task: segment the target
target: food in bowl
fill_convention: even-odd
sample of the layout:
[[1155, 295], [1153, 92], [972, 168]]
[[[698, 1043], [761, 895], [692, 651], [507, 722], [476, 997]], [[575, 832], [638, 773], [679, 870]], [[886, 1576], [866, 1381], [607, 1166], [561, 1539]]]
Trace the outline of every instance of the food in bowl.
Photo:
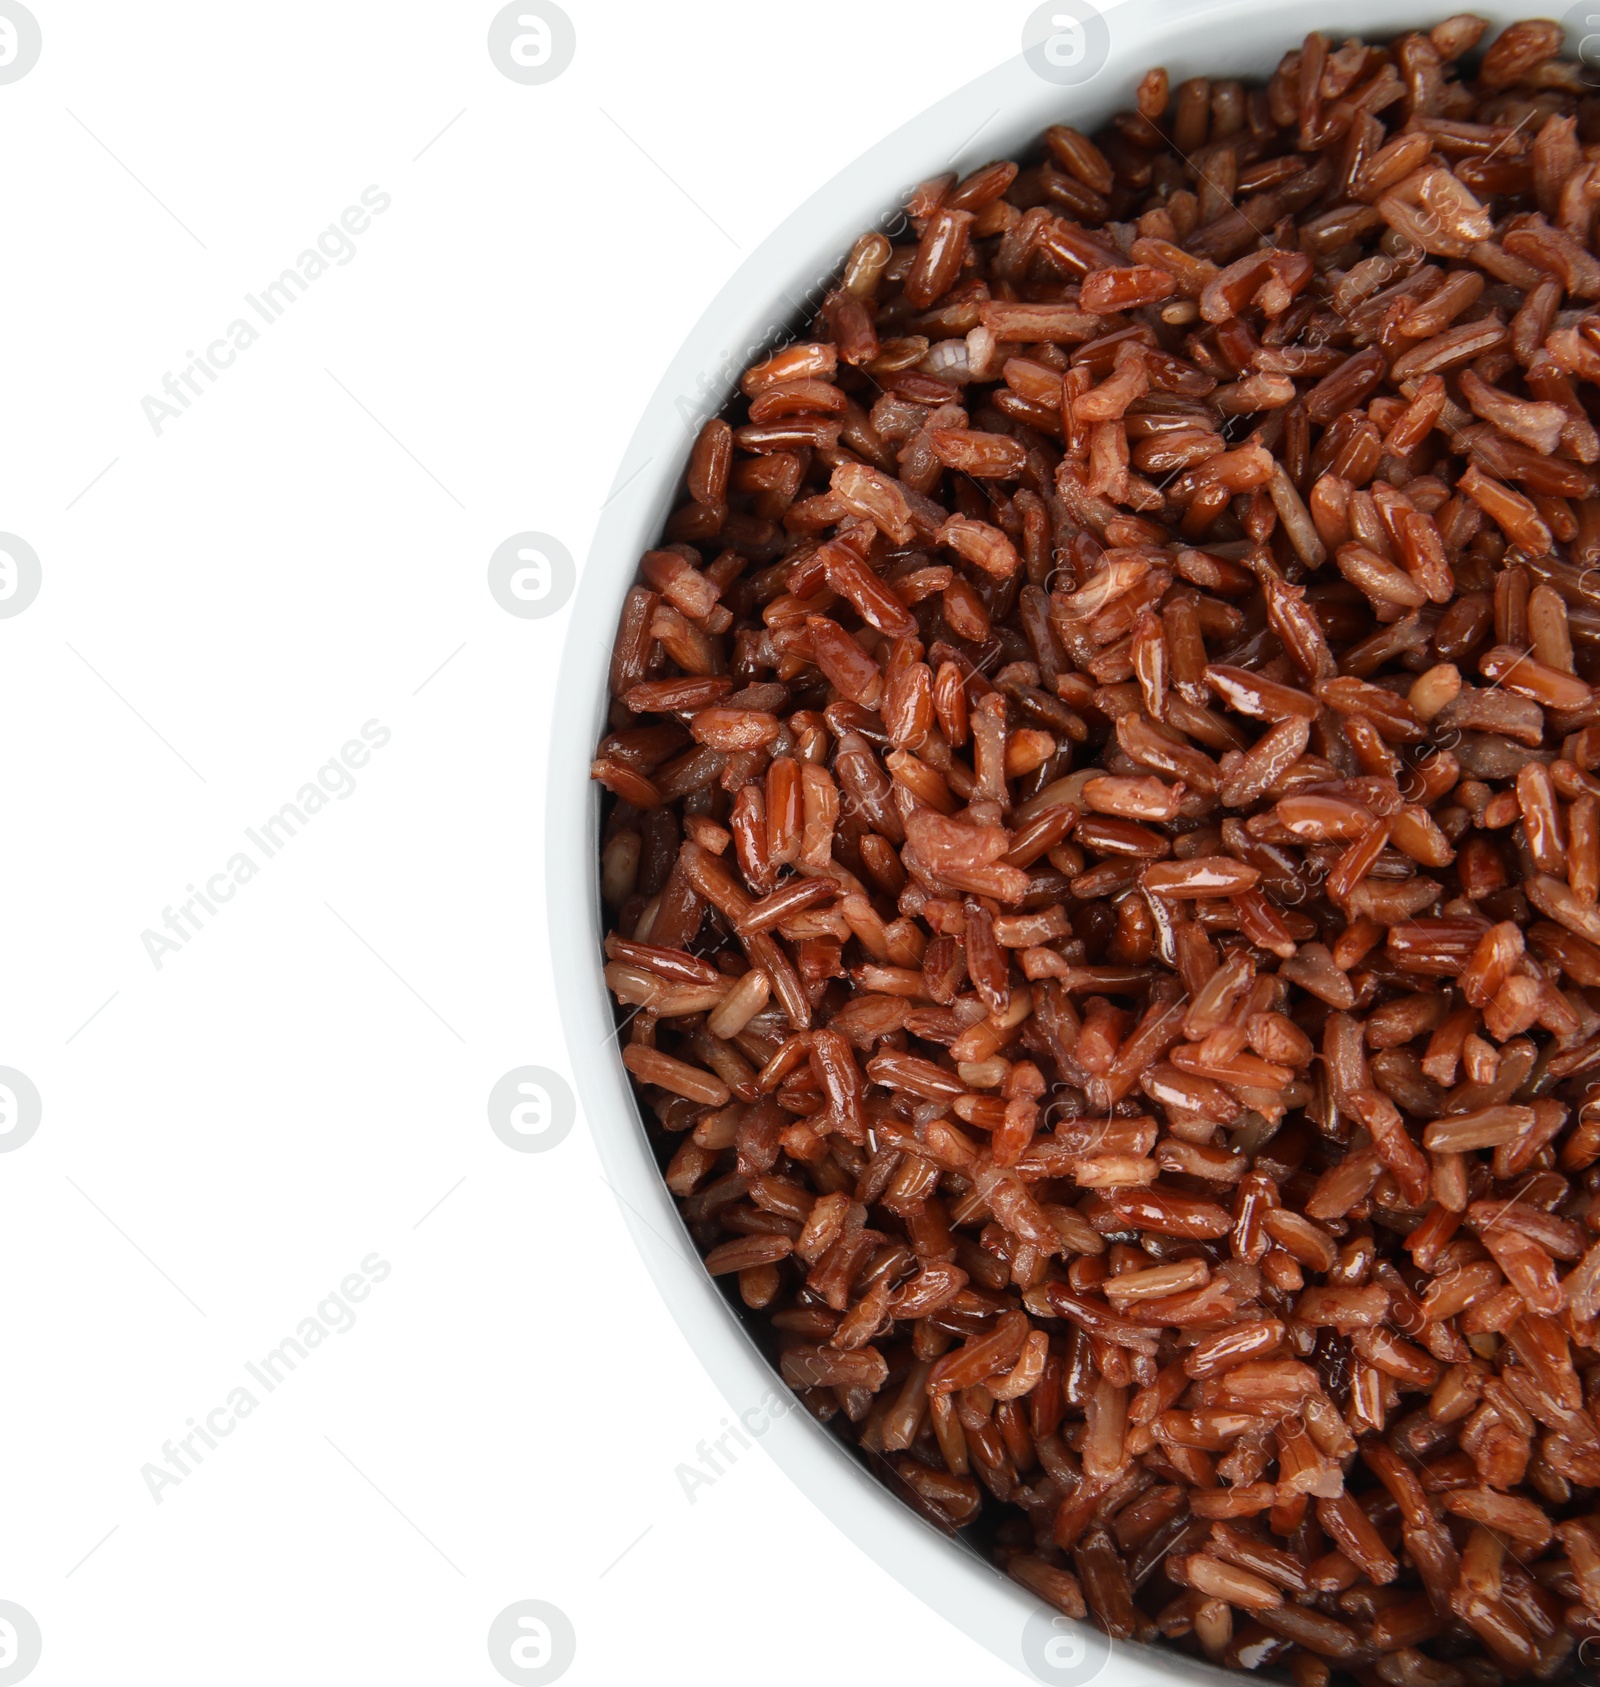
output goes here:
[[1568, 1674], [1600, 1627], [1600, 705], [1600, 263], [1600, 105], [1555, 22], [1452, 19], [1383, 44], [1309, 36], [1263, 87], [1150, 73], [1102, 133], [1049, 128], [1036, 158], [928, 180], [906, 206], [906, 238], [864, 233], [814, 321], [751, 369], [693, 446], [681, 502], [626, 601], [610, 669], [611, 717], [592, 770], [607, 792], [599, 869], [623, 1056], [688, 1229], [801, 1400], [928, 1518], [966, 1536], [1048, 1604], [1105, 1630], [1318, 1687], [1336, 1673], [1396, 1687], [1459, 1687]]

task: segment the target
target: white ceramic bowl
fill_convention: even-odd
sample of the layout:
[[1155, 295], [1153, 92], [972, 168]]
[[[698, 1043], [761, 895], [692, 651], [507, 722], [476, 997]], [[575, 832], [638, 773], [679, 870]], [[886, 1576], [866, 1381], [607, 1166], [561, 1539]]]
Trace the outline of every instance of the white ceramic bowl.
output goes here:
[[549, 923], [572, 1069], [609, 1183], [665, 1301], [726, 1398], [794, 1482], [852, 1539], [907, 1588], [1025, 1676], [1070, 1687], [1145, 1687], [1159, 1683], [1239, 1681], [1173, 1652], [1129, 1644], [1109, 1650], [1096, 1634], [1077, 1634], [973, 1552], [925, 1524], [798, 1407], [776, 1418], [770, 1405], [787, 1391], [699, 1263], [654, 1160], [618, 1052], [612, 1010], [601, 976], [602, 926], [597, 884], [598, 791], [587, 774], [607, 709], [607, 661], [623, 598], [678, 495], [695, 427], [686, 427], [686, 412], [704, 418], [719, 410], [745, 366], [777, 331], [796, 326], [790, 299], [814, 304], [858, 234], [895, 210], [914, 184], [945, 169], [965, 170], [1028, 149], [1047, 125], [1063, 120], [1089, 132], [1131, 100], [1138, 78], [1155, 63], [1168, 67], [1174, 84], [1190, 75], [1262, 77], [1314, 27], [1335, 37], [1426, 27], [1459, 8], [1502, 23], [1552, 10], [1534, 2], [1419, 6], [1416, 0], [1126, 0], [1102, 6], [1110, 34], [1109, 58], [1089, 83], [1067, 89], [1043, 80], [1020, 54], [946, 98], [886, 138], [806, 201], [748, 259], [709, 306], [675, 359], [640, 420], [613, 482], [623, 486], [602, 513], [574, 604], [561, 671], [560, 695], [570, 704], [552, 735], [547, 835]]

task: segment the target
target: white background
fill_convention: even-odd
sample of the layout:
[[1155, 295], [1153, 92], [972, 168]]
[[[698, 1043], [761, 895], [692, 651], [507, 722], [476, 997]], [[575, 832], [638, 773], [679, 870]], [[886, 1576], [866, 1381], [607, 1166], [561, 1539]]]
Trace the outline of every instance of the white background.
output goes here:
[[[1018, 48], [1022, 4], [566, 4], [579, 38], [573, 66], [547, 87], [520, 87], [497, 73], [485, 48], [492, 3], [147, 7], [34, 0], [44, 55], [0, 96], [6, 236], [0, 519], [43, 559], [38, 601], [0, 626], [5, 894], [0, 900], [0, 1063], [25, 1071], [44, 1096], [37, 1136], [0, 1162], [5, 1461], [0, 1588], [42, 1626], [37, 1683], [490, 1682], [488, 1624], [512, 1600], [548, 1599], [577, 1629], [572, 1682], [917, 1679], [928, 1687], [1016, 1678], [869, 1562], [758, 1450], [689, 1505], [674, 1473], [728, 1411], [667, 1315], [600, 1178], [586, 1119], [551, 1153], [515, 1154], [489, 1132], [484, 1099], [507, 1069], [532, 1062], [570, 1073], [544, 949], [541, 790], [564, 617], [514, 619], [486, 590], [489, 553], [519, 529], [553, 533], [581, 560], [637, 414], [687, 329], [744, 255], [805, 196], [889, 130]], [[393, 1266], [346, 1333], [330, 1338], [158, 1506], [140, 1474], [374, 1251]], [[373, 719], [393, 738], [327, 807], [158, 970], [140, 940]], [[245, 306], [373, 183], [393, 204], [271, 329]], [[140, 401], [242, 315], [263, 337], [157, 437]]]

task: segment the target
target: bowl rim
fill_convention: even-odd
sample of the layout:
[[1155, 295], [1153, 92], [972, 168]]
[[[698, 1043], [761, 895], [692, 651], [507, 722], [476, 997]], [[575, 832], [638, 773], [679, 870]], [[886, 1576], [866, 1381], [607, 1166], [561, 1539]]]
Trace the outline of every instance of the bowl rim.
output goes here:
[[[693, 326], [641, 415], [600, 513], [566, 629], [556, 692], [563, 710], [550, 726], [545, 836], [548, 933], [569, 1064], [608, 1186], [668, 1310], [743, 1426], [824, 1513], [902, 1585], [1028, 1679], [1107, 1687], [1236, 1682], [1239, 1677], [1177, 1652], [1130, 1642], [1107, 1648], [1097, 1632], [1058, 1616], [965, 1543], [934, 1528], [877, 1479], [797, 1403], [702, 1266], [654, 1159], [622, 1064], [599, 962], [603, 932], [596, 869], [599, 799], [587, 771], [606, 716], [608, 659], [623, 597], [673, 504], [695, 433], [721, 407], [747, 363], [788, 336], [789, 327], [837, 272], [857, 234], [872, 226], [890, 227], [914, 184], [943, 169], [967, 170], [1031, 144], [1051, 121], [1093, 126], [1130, 98], [1139, 75], [1158, 62], [1174, 76], [1216, 74], [1224, 57], [1236, 75], [1260, 76], [1311, 29], [1387, 35], [1437, 22], [1452, 9], [1394, 5], [1394, 0], [1103, 0], [1111, 45], [1105, 66], [1081, 88], [1055, 88], [1037, 76], [1019, 53], [914, 116], [813, 193], [748, 255]], [[1073, 1635], [1078, 1662], [1043, 1674], [1034, 1666], [1041, 1626]], [[1548, 13], [1536, 0], [1505, 0], [1470, 8], [1495, 25]], [[1219, 52], [1216, 35], [1233, 24], [1250, 26]], [[1062, 0], [1082, 13], [1087, 0]]]

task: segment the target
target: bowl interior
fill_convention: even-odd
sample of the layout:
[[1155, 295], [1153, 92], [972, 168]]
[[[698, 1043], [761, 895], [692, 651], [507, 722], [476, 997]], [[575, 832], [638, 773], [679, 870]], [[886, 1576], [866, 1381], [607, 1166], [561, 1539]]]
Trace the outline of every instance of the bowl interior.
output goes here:
[[[1029, 151], [1047, 125], [1063, 121], [1090, 132], [1125, 105], [1144, 70], [1164, 64], [1175, 83], [1190, 75], [1264, 77], [1309, 30], [1381, 36], [1432, 25], [1458, 8], [1363, 0], [1125, 0], [1102, 6], [1110, 34], [1109, 57], [1092, 81], [1068, 89], [1044, 81], [1019, 54], [936, 104], [882, 141], [806, 201], [748, 258], [694, 327], [647, 407], [619, 465], [575, 597], [562, 663], [560, 692], [570, 705], [552, 736], [546, 846], [549, 917], [570, 1064], [608, 1181], [665, 1302], [733, 1408], [792, 1479], [855, 1541], [906, 1587], [1029, 1678], [1114, 1687], [1237, 1679], [1175, 1652], [1128, 1644], [1055, 1674], [1034, 1667], [1045, 1608], [966, 1545], [925, 1524], [790, 1398], [776, 1372], [701, 1265], [659, 1172], [620, 1059], [612, 1009], [601, 975], [602, 925], [597, 872], [599, 797], [588, 777], [589, 758], [605, 726], [609, 653], [624, 596], [677, 498], [691, 445], [703, 421], [720, 410], [747, 364], [792, 334], [819, 302], [858, 234], [872, 226], [888, 226], [914, 184], [946, 169], [962, 170]], [[1549, 10], [1524, 0], [1470, 8], [1497, 26]]]

